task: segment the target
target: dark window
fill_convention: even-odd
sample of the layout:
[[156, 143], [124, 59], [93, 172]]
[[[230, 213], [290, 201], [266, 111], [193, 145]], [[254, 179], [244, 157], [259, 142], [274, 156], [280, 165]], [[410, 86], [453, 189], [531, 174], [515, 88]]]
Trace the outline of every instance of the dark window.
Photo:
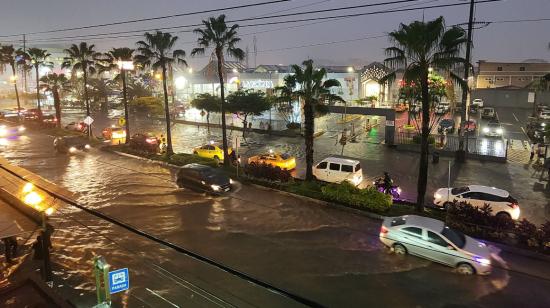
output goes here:
[[402, 225], [406, 223], [406, 218], [404, 217], [398, 217], [396, 218], [391, 221], [391, 225], [392, 227]]
[[520, 67], [519, 70], [521, 71], [525, 71], [525, 67]]
[[317, 167], [317, 169], [326, 169], [328, 164], [327, 162], [321, 162]]
[[355, 166], [355, 170], [357, 173], [357, 171], [361, 170], [361, 166], [362, 165], [358, 164]]
[[428, 241], [432, 243], [443, 247], [447, 247], [448, 245], [448, 244], [445, 240], [435, 233], [430, 231], [427, 232], [428, 237]]
[[461, 233], [446, 226], [445, 226], [441, 233], [442, 235], [458, 247], [463, 248], [465, 244], [466, 240], [464, 234]]
[[500, 65], [498, 68], [497, 66], [497, 71], [502, 71], [503, 69]]
[[502, 81], [505, 79], [503, 78], [496, 78], [497, 81]]
[[463, 187], [459, 187], [453, 188], [451, 189], [451, 193], [454, 195], [456, 195], [466, 192], [470, 191], [469, 190], [469, 188], [465, 186]]
[[341, 171], [346, 172], [351, 172], [349, 173], [353, 172], [353, 166], [349, 165], [342, 165], [341, 170]]
[[422, 229], [415, 227], [407, 227], [402, 229], [403, 231], [409, 234], [419, 238], [422, 238]]
[[330, 162], [329, 169], [335, 171], [339, 171], [340, 169], [340, 164], [332, 163], [331, 164]]

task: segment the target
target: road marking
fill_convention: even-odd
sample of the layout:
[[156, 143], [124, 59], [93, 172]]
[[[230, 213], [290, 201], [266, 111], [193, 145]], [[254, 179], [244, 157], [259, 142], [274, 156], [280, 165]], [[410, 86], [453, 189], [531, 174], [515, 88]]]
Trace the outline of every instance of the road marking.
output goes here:
[[519, 120], [515, 114], [513, 112], [512, 114], [513, 116], [518, 123], [519, 121]]
[[521, 127], [522, 132], [524, 133], [527, 138], [529, 138], [529, 137], [523, 127]]
[[165, 301], [170, 304], [174, 307], [180, 308], [178, 307], [181, 307], [177, 305], [168, 300], [154, 291], [153, 291], [148, 288], [145, 289], [154, 295]]

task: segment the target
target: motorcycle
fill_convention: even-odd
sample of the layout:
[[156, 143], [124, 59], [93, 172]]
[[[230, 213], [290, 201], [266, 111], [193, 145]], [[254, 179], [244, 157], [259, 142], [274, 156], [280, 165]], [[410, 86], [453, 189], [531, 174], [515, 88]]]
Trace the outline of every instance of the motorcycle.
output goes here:
[[399, 199], [401, 191], [400, 187], [396, 185], [392, 185], [389, 191], [386, 191], [384, 181], [384, 179], [380, 177], [376, 179], [372, 184], [376, 187], [378, 191], [384, 193], [389, 194], [391, 195], [393, 199]]

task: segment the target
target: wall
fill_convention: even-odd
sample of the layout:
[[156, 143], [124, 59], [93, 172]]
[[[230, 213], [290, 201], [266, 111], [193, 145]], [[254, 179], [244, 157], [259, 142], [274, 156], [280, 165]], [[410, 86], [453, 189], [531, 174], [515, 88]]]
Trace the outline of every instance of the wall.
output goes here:
[[[530, 109], [533, 108], [533, 104], [527, 102], [529, 90], [522, 89], [520, 90], [491, 89], [476, 89], [472, 91], [471, 99], [480, 98], [484, 100], [484, 105], [494, 107], [509, 107]], [[536, 95], [536, 99], [539, 104], [545, 104], [550, 105], [550, 92], [538, 92]]]

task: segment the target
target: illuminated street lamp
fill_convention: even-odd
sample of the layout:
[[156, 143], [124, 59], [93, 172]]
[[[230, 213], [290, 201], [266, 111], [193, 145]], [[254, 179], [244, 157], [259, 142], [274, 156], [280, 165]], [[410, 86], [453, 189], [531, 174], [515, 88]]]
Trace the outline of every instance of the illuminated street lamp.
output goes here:
[[353, 73], [354, 72], [354, 68], [351, 66], [350, 65], [347, 69], [347, 70], [349, 73]]
[[191, 68], [189, 68], [188, 71], [189, 74], [192, 74], [193, 73], [193, 69]]
[[17, 80], [17, 76], [13, 75], [9, 77], [10, 81], [11, 84], [15, 84]]

